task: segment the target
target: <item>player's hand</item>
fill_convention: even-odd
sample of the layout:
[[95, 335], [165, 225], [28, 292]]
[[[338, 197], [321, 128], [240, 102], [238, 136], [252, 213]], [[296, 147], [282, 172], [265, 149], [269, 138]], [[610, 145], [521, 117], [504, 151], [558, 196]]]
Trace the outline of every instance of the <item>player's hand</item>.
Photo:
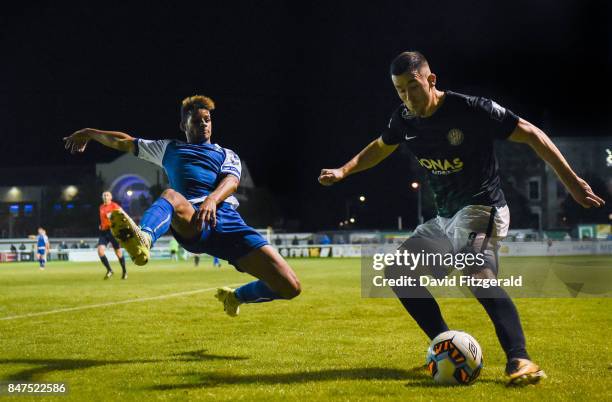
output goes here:
[[196, 215], [196, 225], [199, 230], [213, 228], [216, 226], [216, 203], [212, 198], [207, 197], [202, 203]]
[[76, 153], [80, 153], [84, 152], [88, 143], [90, 139], [90, 134], [91, 130], [87, 128], [77, 131], [71, 135], [63, 138], [65, 145], [65, 149], [69, 150], [72, 154]]
[[319, 183], [325, 186], [330, 186], [335, 183], [343, 179], [344, 175], [342, 169], [322, 169], [320, 175], [318, 179]]
[[605, 205], [605, 201], [600, 197], [595, 194], [589, 185], [586, 181], [580, 178], [576, 178], [575, 183], [571, 186], [568, 187], [568, 190], [575, 201], [581, 205], [585, 208], [598, 207]]

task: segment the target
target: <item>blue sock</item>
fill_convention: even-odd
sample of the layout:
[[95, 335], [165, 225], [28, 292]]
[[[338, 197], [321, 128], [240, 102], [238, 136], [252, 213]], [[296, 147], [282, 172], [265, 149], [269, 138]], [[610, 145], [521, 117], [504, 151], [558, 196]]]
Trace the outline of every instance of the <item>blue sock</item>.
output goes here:
[[166, 199], [159, 197], [144, 214], [140, 223], [140, 226], [142, 230], [150, 235], [152, 240], [151, 247], [158, 238], [167, 232], [170, 227], [174, 208]]
[[283, 299], [278, 294], [268, 287], [268, 285], [264, 282], [260, 280], [256, 280], [240, 287], [235, 290], [235, 295], [240, 302], [245, 303], [255, 303], [268, 302], [277, 299]]

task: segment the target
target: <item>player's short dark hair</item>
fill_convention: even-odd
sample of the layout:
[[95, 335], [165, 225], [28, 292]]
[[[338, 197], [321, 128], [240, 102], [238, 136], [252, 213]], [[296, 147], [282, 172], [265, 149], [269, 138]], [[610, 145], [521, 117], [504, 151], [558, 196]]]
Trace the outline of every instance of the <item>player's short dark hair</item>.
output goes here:
[[416, 51], [407, 51], [401, 53], [391, 62], [390, 69], [390, 74], [393, 75], [398, 76], [407, 72], [411, 72], [420, 70], [423, 66], [428, 66], [428, 63], [426, 59], [420, 52]]
[[202, 108], [211, 111], [215, 110], [215, 105], [214, 101], [210, 98], [206, 96], [202, 95], [195, 95], [184, 98], [181, 103], [181, 121], [184, 121], [188, 113], [195, 110], [202, 109]]

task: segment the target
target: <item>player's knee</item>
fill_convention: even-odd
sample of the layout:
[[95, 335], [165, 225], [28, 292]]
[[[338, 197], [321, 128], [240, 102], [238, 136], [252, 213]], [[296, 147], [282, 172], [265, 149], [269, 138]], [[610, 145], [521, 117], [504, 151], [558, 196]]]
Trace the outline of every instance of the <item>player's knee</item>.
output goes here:
[[176, 204], [178, 204], [178, 193], [174, 190], [170, 188], [168, 188], [162, 192], [161, 197], [162, 197], [167, 200], [171, 204], [176, 207]]
[[172, 189], [167, 189], [162, 192], [161, 197], [168, 201], [172, 205], [174, 212], [177, 216], [182, 216], [191, 208], [189, 202], [179, 193]]
[[294, 298], [300, 295], [302, 290], [301, 285], [301, 284], [297, 278], [295, 278], [295, 279], [289, 282], [288, 286], [285, 287], [281, 293], [281, 296], [285, 299], [289, 300]]

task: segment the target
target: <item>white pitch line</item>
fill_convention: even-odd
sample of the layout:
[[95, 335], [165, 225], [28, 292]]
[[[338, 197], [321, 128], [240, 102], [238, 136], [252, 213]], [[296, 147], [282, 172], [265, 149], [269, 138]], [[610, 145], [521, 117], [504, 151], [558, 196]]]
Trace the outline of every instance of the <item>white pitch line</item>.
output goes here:
[[[15, 319], [26, 318], [48, 315], [66, 312], [76, 311], [97, 308], [125, 304], [157, 300], [161, 300], [170, 298], [190, 295], [215, 290], [219, 287], [213, 287], [215, 288], [200, 289], [157, 296], [142, 298], [130, 299], [121, 301], [96, 304], [57, 309], [53, 310], [5, 317], [1, 317], [0, 321], [15, 320]], [[229, 286], [236, 286], [239, 284], [230, 284]]]

